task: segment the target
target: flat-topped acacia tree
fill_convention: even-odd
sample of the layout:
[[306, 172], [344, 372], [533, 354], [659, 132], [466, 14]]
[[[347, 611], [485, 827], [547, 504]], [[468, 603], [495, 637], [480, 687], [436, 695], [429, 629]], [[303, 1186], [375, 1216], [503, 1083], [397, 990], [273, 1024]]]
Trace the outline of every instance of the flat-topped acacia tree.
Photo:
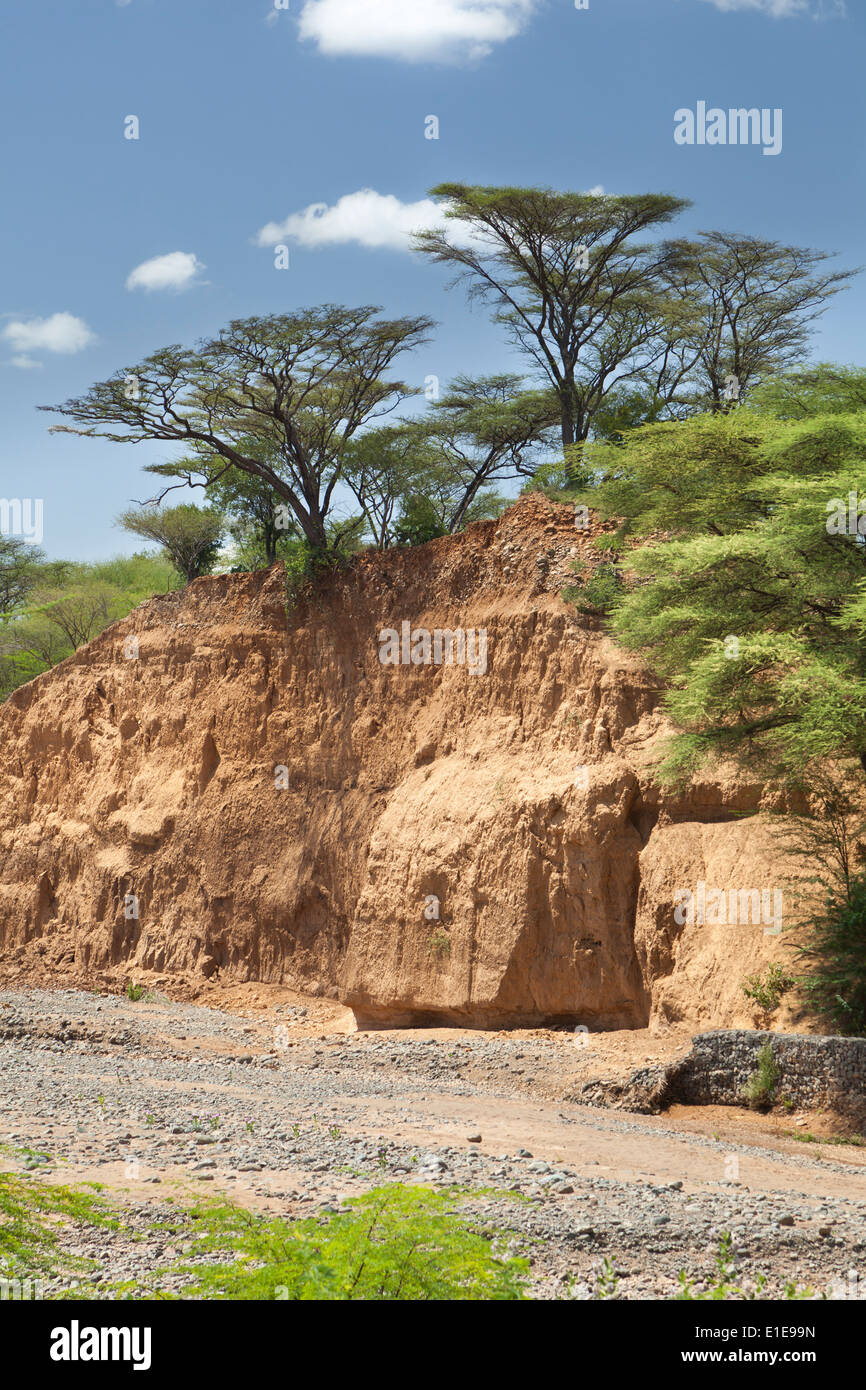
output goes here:
[[722, 412], [770, 373], [782, 370], [803, 354], [811, 324], [855, 272], [825, 270], [826, 254], [738, 233], [702, 232], [697, 239], [642, 243], [641, 239], [690, 206], [689, 201], [666, 194], [611, 195], [443, 183], [430, 192], [443, 201], [444, 225], [417, 233], [413, 245], [435, 263], [452, 268], [473, 294], [493, 304], [496, 318], [552, 387], [559, 401], [563, 448], [588, 439], [599, 415], [610, 424], [610, 405], [645, 399], [650, 420], [662, 412], [672, 417], [707, 408]]
[[691, 310], [687, 316], [672, 315], [666, 349], [646, 378], [657, 395], [672, 403], [679, 395], [694, 407], [720, 413], [743, 401], [758, 382], [771, 380], [805, 358], [812, 323], [823, 313], [831, 297], [846, 287], [857, 271], [824, 269], [831, 254], [744, 234], [713, 231], [700, 233], [695, 240], [672, 240], [664, 246], [660, 275], [668, 296]]
[[[225, 462], [225, 471], [235, 469], [266, 482], [291, 511], [310, 546], [319, 552], [328, 549], [327, 519], [342, 472], [346, 445], [360, 427], [392, 410], [418, 389], [386, 376], [396, 356], [425, 342], [434, 323], [425, 316], [379, 319], [379, 308], [327, 305], [291, 313], [233, 321], [214, 338], [189, 349], [174, 344], [92, 386], [86, 395], [46, 409], [71, 418], [73, 425], [55, 425], [52, 430], [125, 443], [164, 441], [205, 448]], [[268, 447], [249, 452], [250, 439]]]
[[458, 279], [467, 279], [471, 293], [492, 302], [498, 320], [507, 326], [518, 347], [536, 364], [558, 397], [563, 448], [581, 441], [589, 434], [593, 413], [617, 380], [623, 381], [643, 370], [665, 352], [665, 342], [690, 315], [689, 305], [664, 294], [660, 274], [663, 251], [633, 240], [691, 206], [687, 200], [664, 194], [616, 196], [553, 191], [539, 188], [487, 187], [445, 182], [430, 193], [443, 200], [446, 226], [417, 233], [414, 246], [434, 262], [454, 269]]

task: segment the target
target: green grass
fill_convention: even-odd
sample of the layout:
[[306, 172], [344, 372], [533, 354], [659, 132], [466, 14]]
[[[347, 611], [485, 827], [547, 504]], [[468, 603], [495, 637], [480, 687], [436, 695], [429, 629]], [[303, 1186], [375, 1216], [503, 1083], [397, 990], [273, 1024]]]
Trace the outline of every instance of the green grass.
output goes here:
[[866, 1147], [866, 1138], [859, 1136], [842, 1136], [838, 1135], [828, 1136], [817, 1136], [808, 1131], [789, 1131], [786, 1136], [799, 1142], [843, 1146]]

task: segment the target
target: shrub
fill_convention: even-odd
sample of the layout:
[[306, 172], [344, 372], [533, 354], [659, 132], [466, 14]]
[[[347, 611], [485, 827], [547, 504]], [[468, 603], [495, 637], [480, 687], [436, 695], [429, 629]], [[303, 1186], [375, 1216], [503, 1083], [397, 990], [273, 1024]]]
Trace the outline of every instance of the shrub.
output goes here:
[[826, 910], [815, 923], [809, 942], [798, 949], [811, 971], [800, 983], [806, 997], [826, 1021], [843, 1035], [866, 1036], [866, 876], [853, 878], [847, 893], [833, 893], [827, 898]]
[[591, 614], [606, 614], [610, 612], [621, 595], [623, 584], [620, 568], [606, 560], [590, 568], [583, 561], [576, 561], [571, 568], [578, 574], [588, 574], [581, 586], [569, 586], [561, 594], [563, 601], [574, 604], [580, 612]]
[[470, 1218], [459, 1210], [463, 1195], [395, 1184], [375, 1189], [349, 1202], [349, 1210], [332, 1215], [325, 1223], [314, 1217], [291, 1223], [259, 1217], [227, 1203], [194, 1209], [193, 1258], [233, 1250], [234, 1258], [226, 1263], [200, 1265], [186, 1271], [196, 1281], [186, 1292], [210, 1298], [347, 1301], [522, 1300], [529, 1270], [525, 1259], [497, 1258], [490, 1239], [470, 1226]]
[[771, 1105], [780, 1076], [780, 1072], [774, 1056], [771, 1043], [767, 1041], [758, 1052], [758, 1067], [748, 1081], [743, 1093], [744, 1100], [753, 1109], [766, 1109]]
[[745, 997], [754, 1001], [766, 1013], [772, 1013], [779, 1007], [782, 997], [795, 983], [794, 978], [787, 973], [781, 965], [773, 963], [769, 966], [764, 974], [757, 973], [744, 979], [741, 987]]
[[451, 939], [445, 931], [440, 929], [433, 932], [431, 935], [428, 947], [428, 953], [436, 959], [440, 959], [450, 957], [451, 951]]

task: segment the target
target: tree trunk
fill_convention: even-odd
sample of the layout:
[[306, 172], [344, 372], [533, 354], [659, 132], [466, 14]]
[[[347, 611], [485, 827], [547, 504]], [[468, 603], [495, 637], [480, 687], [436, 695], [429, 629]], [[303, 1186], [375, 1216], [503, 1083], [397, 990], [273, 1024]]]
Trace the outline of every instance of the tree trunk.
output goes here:
[[309, 519], [300, 519], [306, 540], [314, 551], [325, 551], [327, 547], [327, 536], [323, 517], [319, 514], [311, 514]]
[[561, 432], [563, 448], [567, 449], [575, 443], [574, 401], [570, 385], [566, 385], [560, 390], [561, 416]]

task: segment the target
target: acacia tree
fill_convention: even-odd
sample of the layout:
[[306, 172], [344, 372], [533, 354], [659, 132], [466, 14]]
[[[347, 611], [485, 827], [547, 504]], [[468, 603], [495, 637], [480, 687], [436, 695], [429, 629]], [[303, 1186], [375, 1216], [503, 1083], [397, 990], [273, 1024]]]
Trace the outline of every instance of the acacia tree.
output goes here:
[[866, 415], [822, 415], [796, 422], [782, 422], [745, 410], [635, 429], [620, 446], [588, 445], [596, 480], [579, 499], [621, 522], [620, 535], [604, 536], [605, 547], [619, 559], [620, 585], [611, 602], [611, 627], [620, 644], [640, 654], [668, 686], [665, 703], [679, 730], [672, 740], [665, 771], [678, 780], [695, 774], [709, 756], [740, 756], [761, 776], [799, 783], [823, 762], [853, 759], [866, 774], [866, 546], [848, 514], [849, 494], [858, 492], [866, 453]]
[[486, 377], [458, 376], [425, 416], [357, 436], [344, 477], [356, 496], [379, 549], [415, 532], [456, 533], [470, 521], [499, 510], [497, 497], [488, 490], [491, 483], [533, 475], [540, 450], [550, 443], [559, 418], [558, 400], [551, 391], [525, 391], [519, 375], [505, 373]]
[[803, 357], [813, 321], [824, 311], [830, 298], [846, 285], [856, 271], [829, 271], [820, 269], [828, 254], [745, 235], [715, 231], [701, 233], [696, 241], [679, 240], [666, 243], [658, 272], [668, 294], [688, 312], [672, 317], [673, 332], [666, 333], [665, 349], [644, 377], [654, 393], [671, 405], [684, 402], [688, 407], [719, 412], [744, 399], [751, 388], [770, 373], [779, 373]]
[[44, 552], [23, 540], [0, 534], [0, 619], [11, 613], [22, 604], [39, 577], [40, 564], [44, 559]]
[[[55, 425], [54, 430], [126, 443], [161, 440], [205, 448], [221, 459], [226, 470], [236, 468], [267, 483], [295, 516], [307, 541], [316, 550], [327, 550], [329, 538], [326, 521], [341, 474], [346, 444], [364, 424], [391, 410], [416, 390], [385, 375], [397, 355], [425, 341], [433, 324], [426, 316], [379, 320], [377, 308], [327, 305], [295, 313], [233, 321], [216, 337], [192, 349], [172, 345], [94, 385], [86, 395], [48, 409], [75, 420], [75, 425]], [[253, 454], [243, 442], [252, 439], [264, 447]]]
[[358, 435], [350, 442], [344, 467], [344, 478], [355, 497], [362, 512], [367, 529], [377, 549], [383, 550], [396, 543], [400, 518], [407, 498], [417, 490], [428, 492], [433, 482], [432, 463], [417, 425], [404, 423], [399, 425], [378, 427]]
[[118, 519], [118, 524], [132, 533], [157, 542], [163, 547], [177, 571], [190, 583], [194, 579], [211, 571], [217, 555], [225, 527], [223, 515], [215, 510], [199, 508], [192, 504], [184, 504], [169, 508], [147, 506], [125, 512]]
[[[234, 467], [226, 468], [220, 456], [200, 446], [190, 456], [168, 463], [148, 465], [145, 471], [159, 476], [180, 479], [191, 489], [203, 488], [218, 511], [226, 516], [228, 529], [241, 548], [268, 566], [277, 560], [281, 539], [298, 540], [301, 534], [296, 522], [288, 523], [285, 513], [287, 508], [268, 481]], [[238, 442], [241, 452], [279, 471], [281, 463], [278, 453], [270, 443], [247, 437]]]
[[85, 645], [115, 618], [121, 614], [123, 596], [111, 586], [94, 582], [83, 584], [71, 592], [47, 592], [43, 595], [39, 612], [47, 624], [57, 630], [73, 650]]
[[616, 380], [635, 375], [666, 350], [660, 331], [665, 320], [684, 318], [690, 310], [682, 302], [662, 297], [658, 269], [659, 252], [633, 242], [631, 238], [669, 220], [689, 205], [689, 201], [662, 194], [618, 196], [555, 192], [541, 189], [499, 188], [447, 183], [432, 189], [432, 196], [445, 199], [444, 213], [454, 226], [417, 233], [414, 245], [434, 262], [456, 268], [457, 279], [468, 279], [471, 293], [489, 300], [516, 342], [546, 377], [558, 397], [563, 448], [588, 437], [593, 412]]
[[559, 420], [559, 399], [549, 391], [523, 391], [521, 378], [510, 373], [480, 378], [458, 376], [421, 425], [423, 445], [428, 450], [432, 465], [448, 480], [452, 501], [445, 524], [451, 534], [464, 527], [482, 490], [491, 483], [533, 476], [542, 449], [552, 443], [551, 435]]
[[818, 414], [850, 413], [866, 410], [866, 368], [827, 362], [822, 362], [792, 368], [765, 381], [750, 393], [749, 403], [751, 408], [780, 419], [803, 419]]

